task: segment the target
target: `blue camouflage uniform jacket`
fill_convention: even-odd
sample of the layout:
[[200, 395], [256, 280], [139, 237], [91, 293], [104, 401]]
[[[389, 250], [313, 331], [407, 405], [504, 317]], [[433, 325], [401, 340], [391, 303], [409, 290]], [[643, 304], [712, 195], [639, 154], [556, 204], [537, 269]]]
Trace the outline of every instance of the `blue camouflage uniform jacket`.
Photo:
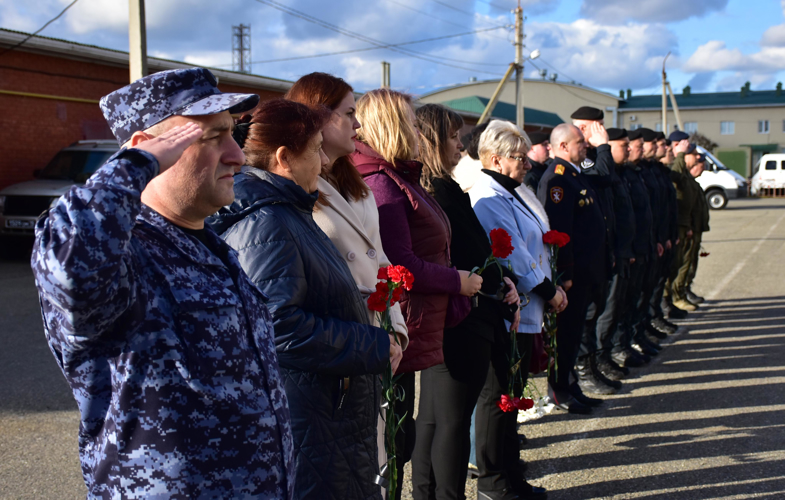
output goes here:
[[271, 319], [264, 296], [242, 271], [234, 251], [210, 230], [206, 232], [215, 254], [196, 238], [187, 234], [141, 203], [141, 192], [159, 171], [158, 161], [146, 152], [123, 149], [95, 173], [84, 187], [73, 187], [38, 223], [32, 261], [49, 346], [71, 387], [81, 413], [79, 451], [89, 498], [240, 498], [291, 499], [294, 484], [293, 447], [289, 412], [276, 357]]

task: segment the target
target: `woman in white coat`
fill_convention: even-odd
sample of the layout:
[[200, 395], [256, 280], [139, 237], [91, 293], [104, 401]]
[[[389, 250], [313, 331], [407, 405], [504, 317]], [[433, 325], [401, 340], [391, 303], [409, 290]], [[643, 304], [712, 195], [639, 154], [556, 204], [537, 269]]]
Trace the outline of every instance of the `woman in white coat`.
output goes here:
[[[361, 126], [355, 117], [355, 100], [353, 90], [344, 80], [325, 73], [311, 73], [300, 78], [286, 94], [286, 98], [312, 107], [325, 106], [333, 111], [332, 117], [322, 131], [323, 139], [322, 148], [329, 161], [318, 180], [317, 188], [320, 194], [313, 216], [314, 220], [334, 244], [346, 262], [362, 294], [369, 295], [376, 289], [378, 269], [391, 265], [382, 248], [379, 232], [379, 216], [374, 196], [347, 156], [355, 151], [356, 130]], [[395, 371], [408, 344], [407, 327], [397, 303], [391, 310], [392, 323], [397, 338], [391, 337], [391, 362]], [[387, 460], [384, 448], [384, 423], [380, 417], [378, 439], [380, 467]], [[378, 321], [374, 312], [369, 310], [370, 319], [378, 326]]]
[[[493, 120], [480, 137], [478, 151], [483, 167], [481, 174], [468, 192], [474, 210], [486, 233], [500, 227], [510, 235], [513, 252], [502, 264], [510, 265], [518, 280], [517, 290], [529, 297], [529, 303], [520, 310], [518, 345], [523, 358], [521, 364], [524, 387], [528, 375], [534, 334], [542, 332], [545, 304], [559, 313], [567, 306], [566, 293], [552, 281], [549, 253], [542, 239], [549, 228], [545, 211], [534, 195], [522, 183], [525, 174], [531, 167], [526, 156], [531, 144], [525, 133], [513, 123]], [[515, 431], [516, 413], [502, 413], [494, 404], [507, 389], [508, 380], [492, 380], [487, 382], [477, 406], [477, 428], [495, 429], [501, 449], [512, 450], [511, 454], [504, 453], [505, 457], [514, 456], [517, 460], [506, 459], [502, 469], [513, 489], [523, 480], [517, 461], [518, 439]], [[541, 498], [537, 491], [527, 493], [516, 491], [520, 498]], [[497, 373], [507, 373], [497, 368]]]

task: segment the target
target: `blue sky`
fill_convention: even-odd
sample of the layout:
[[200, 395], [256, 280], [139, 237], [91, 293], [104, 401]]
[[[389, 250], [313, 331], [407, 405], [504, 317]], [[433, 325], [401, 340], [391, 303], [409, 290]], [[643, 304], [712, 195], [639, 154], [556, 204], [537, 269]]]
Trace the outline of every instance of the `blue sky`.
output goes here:
[[[527, 50], [540, 49], [542, 57], [526, 65], [526, 77], [539, 77], [537, 67], [558, 73], [560, 80], [574, 81], [616, 94], [619, 89], [631, 88], [634, 94], [659, 93], [660, 71], [664, 55], [671, 50], [667, 71], [675, 93], [689, 84], [694, 92], [736, 90], [748, 80], [754, 89], [773, 89], [777, 82], [785, 79], [785, 0], [536, 0], [523, 0], [526, 19]], [[253, 73], [293, 80], [312, 71], [326, 71], [345, 78], [360, 91], [379, 86], [381, 60], [390, 61], [393, 87], [419, 94], [475, 77], [481, 80], [499, 78], [514, 55], [511, 29], [514, 0], [276, 0], [280, 4], [353, 33], [384, 43], [397, 43], [451, 35], [502, 26], [495, 30], [403, 47], [431, 60], [422, 60], [386, 48], [315, 58], [253, 64]], [[252, 25], [252, 60], [261, 61], [367, 48], [373, 44], [328, 30], [255, 0], [147, 0], [148, 52], [152, 55], [204, 65], [231, 68], [231, 26], [242, 23]], [[81, 0], [61, 18], [40, 34], [127, 51], [127, 2], [123, 0]], [[71, 0], [0, 0], [0, 27], [33, 32], [60, 11]]]

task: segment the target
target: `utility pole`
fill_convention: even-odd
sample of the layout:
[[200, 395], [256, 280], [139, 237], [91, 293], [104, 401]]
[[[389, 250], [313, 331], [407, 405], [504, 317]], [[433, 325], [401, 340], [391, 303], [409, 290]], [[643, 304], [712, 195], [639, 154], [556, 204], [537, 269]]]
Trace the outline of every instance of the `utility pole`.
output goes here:
[[145, 12], [145, 5], [144, 0], [129, 0], [129, 65], [130, 81], [132, 82], [147, 75], [148, 74], [147, 61], [146, 31]]
[[667, 88], [668, 84], [667, 79], [667, 75], [665, 69], [665, 63], [670, 54], [669, 51], [663, 62], [662, 77], [662, 99], [661, 103], [662, 107], [662, 130], [667, 138], [668, 133], [667, 118]]
[[524, 38], [523, 31], [523, 10], [520, 4], [520, 0], [518, 0], [518, 6], [515, 11], [516, 22], [515, 45], [516, 53], [515, 57], [516, 73], [516, 97], [515, 101], [517, 114], [516, 115], [516, 125], [523, 131], [524, 125], [524, 114], [523, 75], [524, 71], [523, 64], [523, 42]]
[[232, 26], [232, 32], [233, 70], [243, 73], [252, 73], [251, 62], [251, 26], [242, 24], [238, 26]]
[[382, 60], [381, 88], [390, 88], [390, 63]]

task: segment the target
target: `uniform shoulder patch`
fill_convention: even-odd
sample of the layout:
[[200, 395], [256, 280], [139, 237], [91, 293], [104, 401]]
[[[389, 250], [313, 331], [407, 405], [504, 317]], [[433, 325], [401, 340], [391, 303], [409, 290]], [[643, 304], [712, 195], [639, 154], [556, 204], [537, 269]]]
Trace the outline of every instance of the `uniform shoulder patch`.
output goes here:
[[555, 174], [558, 175], [563, 175], [565, 170], [564, 166], [560, 164], [557, 164], [555, 168]]
[[557, 204], [561, 202], [563, 200], [564, 194], [563, 188], [556, 186], [557, 187], [552, 187], [550, 190], [550, 197], [553, 202]]

